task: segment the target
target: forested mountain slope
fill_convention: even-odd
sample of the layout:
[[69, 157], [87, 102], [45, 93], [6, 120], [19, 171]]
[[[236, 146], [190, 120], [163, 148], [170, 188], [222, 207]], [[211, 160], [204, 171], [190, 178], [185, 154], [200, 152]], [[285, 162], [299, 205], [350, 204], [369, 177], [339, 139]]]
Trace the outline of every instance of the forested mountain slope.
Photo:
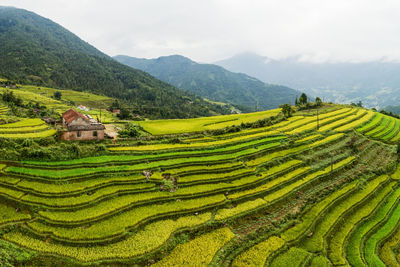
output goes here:
[[202, 99], [191, 94], [183, 92], [172, 86], [161, 81], [142, 71], [133, 69], [117, 62], [92, 46], [80, 39], [75, 35], [59, 25], [34, 13], [25, 10], [8, 7], [0, 7], [0, 76], [21, 83], [43, 85], [91, 92], [117, 98], [125, 101], [134, 107], [134, 112], [146, 116], [156, 118], [182, 118], [209, 115], [229, 112], [224, 108], [208, 103]]
[[119, 62], [135, 68], [140, 69], [151, 74], [160, 79], [186, 91], [191, 92], [214, 101], [220, 101], [232, 104], [243, 110], [249, 111], [253, 111], [256, 107], [260, 110], [275, 108], [282, 104], [289, 103], [293, 104], [295, 99], [299, 92], [288, 87], [277, 85], [267, 84], [257, 79], [244, 74], [231, 72], [219, 66], [210, 64], [199, 64], [185, 57], [177, 55], [161, 57], [154, 59], [143, 59], [120, 55], [113, 57]]

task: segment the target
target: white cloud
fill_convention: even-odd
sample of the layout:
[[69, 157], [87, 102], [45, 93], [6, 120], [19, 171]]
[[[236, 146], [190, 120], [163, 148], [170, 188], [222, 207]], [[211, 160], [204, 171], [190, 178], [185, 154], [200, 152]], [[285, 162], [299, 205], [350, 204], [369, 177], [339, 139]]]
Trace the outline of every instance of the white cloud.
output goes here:
[[172, 54], [181, 54], [202, 62], [212, 62], [245, 51], [252, 51], [273, 58], [279, 58], [300, 55], [303, 60], [320, 61], [365, 61], [384, 58], [388, 60], [400, 60], [399, 48], [400, 44], [400, 2], [393, 0], [338, 0], [334, 1], [308, 0], [206, 0], [199, 1], [177, 0], [118, 0], [114, 1], [98, 0], [81, 0], [77, 1], [67, 0], [2, 0], [0, 5], [9, 5], [27, 9], [49, 18], [65, 27], [109, 55], [123, 54], [139, 57], [155, 57]]

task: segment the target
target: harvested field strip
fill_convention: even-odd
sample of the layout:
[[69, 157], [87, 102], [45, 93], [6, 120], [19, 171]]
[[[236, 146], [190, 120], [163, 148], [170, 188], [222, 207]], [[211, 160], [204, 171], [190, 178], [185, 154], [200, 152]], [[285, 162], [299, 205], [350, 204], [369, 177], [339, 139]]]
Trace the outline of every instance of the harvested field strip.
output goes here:
[[384, 175], [376, 178], [370, 182], [366, 188], [355, 193], [347, 198], [346, 201], [339, 203], [332, 209], [319, 219], [319, 223], [316, 224], [314, 229], [313, 234], [310, 238], [305, 239], [301, 246], [311, 252], [319, 252], [325, 250], [325, 237], [329, 230], [334, 226], [338, 219], [340, 219], [343, 213], [350, 209], [355, 205], [359, 203], [370, 194], [374, 193], [376, 189], [380, 184], [388, 179], [388, 176]]
[[376, 128], [381, 122], [383, 118], [383, 114], [375, 112], [375, 115], [372, 120], [371, 120], [366, 124], [357, 129], [358, 132], [364, 133], [370, 131], [372, 129]]
[[1, 123], [0, 128], [14, 128], [29, 127], [42, 125], [45, 123], [40, 119], [22, 119], [22, 120], [17, 122], [6, 124], [2, 124]]
[[398, 119], [396, 119], [395, 122], [395, 124], [391, 131], [387, 132], [385, 135], [381, 136], [381, 140], [382, 139], [386, 141], [389, 141], [391, 139], [399, 132], [400, 128], [400, 120]]
[[285, 243], [282, 239], [276, 236], [272, 236], [265, 240], [245, 251], [235, 258], [235, 259], [232, 263], [232, 267], [238, 267], [259, 266], [264, 266], [264, 264], [271, 254], [280, 249]]
[[43, 138], [52, 136], [56, 134], [56, 130], [52, 129], [48, 129], [48, 130], [32, 133], [20, 133], [0, 134], [0, 137], [5, 138], [21, 139], [28, 138]]
[[337, 134], [335, 134], [327, 137], [323, 139], [310, 144], [304, 145], [299, 146], [294, 148], [279, 151], [271, 153], [256, 159], [246, 162], [246, 165], [250, 167], [253, 166], [259, 165], [262, 163], [267, 162], [279, 157], [283, 157], [288, 155], [297, 153], [304, 150], [322, 145], [338, 139], [342, 137], [344, 135], [341, 133]]
[[356, 112], [355, 108], [354, 110], [350, 110], [344, 113], [333, 116], [328, 117], [323, 119], [319, 119], [319, 122], [315, 121], [312, 122], [296, 128], [290, 131], [286, 131], [285, 133], [290, 135], [293, 134], [298, 134], [303, 132], [312, 130], [317, 128], [318, 124], [320, 126], [333, 122], [337, 120], [348, 116]]
[[202, 235], [184, 244], [178, 245], [170, 254], [154, 265], [155, 266], [207, 266], [212, 260], [216, 252], [221, 248], [230, 240], [235, 236], [229, 228], [222, 228]]
[[224, 154], [241, 151], [246, 148], [259, 147], [263, 145], [274, 144], [285, 139], [285, 136], [280, 136], [276, 137], [271, 137], [263, 139], [251, 140], [247, 142], [232, 143], [228, 146], [212, 148], [197, 150], [193, 150], [177, 152], [166, 151], [162, 153], [152, 154], [126, 155], [109, 155], [94, 157], [90, 157], [67, 161], [44, 162], [28, 161], [23, 162], [26, 166], [39, 168], [42, 167], [52, 167], [56, 168], [63, 167], [77, 167], [79, 165], [86, 165], [84, 166], [94, 165], [98, 166], [103, 164], [120, 162], [123, 163], [127, 162], [132, 163], [136, 161], [138, 163], [146, 161], [159, 160], [171, 158], [205, 156], [209, 154], [211, 155], [216, 154]]
[[[89, 222], [108, 210], [100, 210], [97, 208], [88, 209], [84, 211], [68, 212], [39, 212], [48, 219], [55, 219], [50, 222], [61, 222], [59, 226], [54, 226], [36, 221], [28, 224], [30, 228], [39, 233], [47, 235], [50, 234], [54, 237], [64, 240], [77, 241], [87, 241], [100, 240], [119, 235], [124, 235], [126, 231], [140, 225], [145, 224], [152, 220], [159, 219], [163, 217], [178, 217], [187, 213], [194, 214], [195, 212], [221, 205], [225, 202], [225, 198], [223, 194], [212, 196], [179, 201], [174, 201], [161, 204], [156, 204], [138, 207], [110, 216], [95, 223], [84, 224], [84, 227], [71, 227], [70, 223], [81, 222], [83, 219]], [[87, 214], [81, 217], [86, 212]]]
[[368, 122], [375, 116], [375, 112], [371, 111], [367, 111], [367, 114], [364, 116], [352, 122], [344, 124], [343, 126], [340, 126], [336, 128], [334, 128], [334, 131], [341, 132], [352, 130]]
[[320, 127], [319, 131], [322, 132], [334, 129], [334, 128], [339, 127], [346, 124], [358, 119], [362, 118], [363, 116], [367, 115], [367, 112], [365, 110], [359, 109], [356, 114], [348, 116], [342, 119], [340, 119]]
[[372, 198], [367, 201], [360, 207], [350, 212], [346, 217], [342, 219], [342, 222], [337, 224], [337, 229], [333, 230], [330, 234], [330, 238], [328, 240], [328, 257], [334, 265], [343, 265], [348, 264], [344, 257], [345, 244], [345, 240], [348, 235], [358, 222], [362, 220], [371, 214], [382, 202], [388, 195], [392, 190], [396, 183], [397, 182], [391, 182], [376, 194], [372, 196]]
[[365, 241], [364, 252], [366, 263], [370, 266], [386, 266], [382, 261], [377, 254], [377, 251], [380, 243], [387, 237], [395, 231], [399, 221], [400, 221], [400, 205], [397, 206], [390, 215], [385, 223], [378, 229], [367, 237]]
[[[253, 155], [275, 147], [279, 147], [281, 143], [270, 143], [259, 147], [248, 149], [233, 153], [211, 156], [188, 158], [182, 158], [163, 160], [133, 165], [124, 165], [84, 168], [64, 169], [60, 170], [52, 169], [37, 169], [13, 166], [7, 168], [5, 172], [16, 174], [40, 177], [47, 179], [57, 180], [73, 177], [81, 177], [87, 175], [92, 175], [108, 173], [127, 172], [135, 172], [157, 168], [168, 168], [189, 165], [203, 165], [206, 163], [210, 164], [215, 163], [221, 163]], [[329, 141], [335, 138], [327, 138]], [[320, 146], [322, 143], [318, 143]]]
[[378, 126], [369, 131], [365, 133], [364, 134], [368, 136], [373, 136], [383, 131], [387, 128], [390, 123], [390, 117], [384, 115], [382, 120]]
[[211, 216], [210, 212], [196, 216], [192, 216], [182, 217], [176, 220], [166, 220], [160, 221], [147, 225], [141, 230], [122, 241], [104, 246], [90, 246], [82, 247], [70, 246], [52, 243], [47, 243], [42, 239], [36, 239], [25, 234], [15, 231], [4, 234], [3, 238], [18, 245], [40, 252], [47, 254], [54, 254], [69, 257], [84, 262], [112, 259], [129, 259], [152, 251], [163, 245], [174, 232], [182, 228], [194, 227], [202, 224], [209, 220]]

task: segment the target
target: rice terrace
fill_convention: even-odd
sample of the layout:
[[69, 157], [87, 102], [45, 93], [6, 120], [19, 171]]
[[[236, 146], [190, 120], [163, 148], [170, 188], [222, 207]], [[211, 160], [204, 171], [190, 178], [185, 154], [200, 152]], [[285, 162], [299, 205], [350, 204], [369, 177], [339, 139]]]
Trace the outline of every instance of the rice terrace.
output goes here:
[[206, 0], [202, 1], [152, 0], [86, 1], [48, 0], [2, 0], [0, 7], [0, 267], [129, 267], [133, 266], [210, 267], [400, 267], [400, 56], [399, 49], [400, 1], [336, 1]]
[[[258, 113], [195, 119], [181, 120], [145, 121], [139, 123], [152, 134], [144, 140], [122, 139], [114, 143], [109, 142], [103, 155], [56, 161], [5, 161], [1, 162], [0, 192], [2, 199], [1, 240], [16, 251], [24, 251], [28, 264], [109, 265], [202, 266], [287, 266], [291, 264], [298, 266], [398, 266], [400, 259], [399, 243], [400, 235], [399, 221], [400, 171], [396, 144], [400, 138], [400, 120], [389, 116], [359, 107], [324, 104], [317, 110], [299, 111], [286, 120], [279, 109]], [[0, 125], [1, 138], [25, 138], [31, 134], [47, 136], [51, 133], [38, 119], [22, 119], [16, 122]], [[189, 133], [181, 133], [188, 128]]]

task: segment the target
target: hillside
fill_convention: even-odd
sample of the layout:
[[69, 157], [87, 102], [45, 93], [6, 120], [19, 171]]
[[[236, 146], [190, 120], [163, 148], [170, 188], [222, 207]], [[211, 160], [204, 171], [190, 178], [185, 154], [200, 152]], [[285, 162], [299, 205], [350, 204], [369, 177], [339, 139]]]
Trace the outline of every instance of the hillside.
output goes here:
[[120, 99], [132, 106], [135, 113], [153, 118], [184, 118], [229, 113], [227, 109], [220, 106], [211, 104], [192, 94], [186, 93], [168, 84], [161, 81], [142, 71], [133, 69], [117, 62], [92, 46], [78, 38], [77, 36], [50, 20], [25, 10], [8, 7], [0, 7], [0, 76], [16, 82], [21, 83], [85, 91]]
[[[139, 140], [120, 140], [116, 143], [107, 142], [102, 144], [86, 144], [99, 151], [91, 157], [72, 156], [69, 160], [49, 160], [42, 155], [49, 155], [49, 144], [31, 145], [37, 152], [28, 157], [22, 153], [19, 161], [2, 161], [0, 165], [0, 249], [0, 257], [15, 265], [44, 266], [105, 266], [109, 265], [200, 266], [386, 266], [398, 266], [400, 255], [398, 249], [400, 233], [400, 169], [397, 146], [400, 139], [400, 120], [369, 110], [351, 106], [323, 104], [320, 109], [299, 111], [288, 119], [284, 119], [278, 110], [251, 114], [251, 120], [238, 124], [230, 117], [215, 119], [202, 118], [205, 124], [197, 123], [198, 133]], [[175, 128], [185, 124], [171, 120], [164, 120], [164, 133], [176, 133]], [[74, 144], [62, 144], [59, 148], [73, 154]], [[6, 149], [24, 151], [23, 145], [13, 145]], [[203, 131], [210, 124], [214, 130], [224, 126], [224, 131]], [[254, 121], [257, 115], [268, 125], [261, 125]], [[226, 128], [231, 120], [235, 126]], [[193, 124], [193, 120], [186, 120], [187, 124]]]
[[232, 104], [245, 111], [254, 111], [256, 104], [259, 110], [263, 110], [275, 108], [282, 104], [289, 103], [294, 103], [295, 98], [302, 93], [286, 87], [277, 85], [267, 84], [247, 75], [238, 73], [234, 73], [216, 65], [208, 64], [200, 64], [182, 56], [177, 55], [162, 57], [155, 59], [143, 59], [120, 55], [113, 58], [120, 62], [127, 65], [147, 72], [163, 81], [174, 85], [179, 88], [211, 100], [224, 102]]
[[400, 63], [387, 61], [376, 61], [360, 63], [332, 63], [328, 62], [322, 63], [313, 63], [302, 61], [298, 57], [276, 60], [250, 53], [245, 53], [214, 63], [232, 71], [245, 73], [268, 83], [275, 83], [285, 85], [307, 93], [311, 95], [317, 95], [324, 98], [324, 101], [331, 101], [337, 103], [348, 103], [362, 101], [366, 107], [381, 109], [391, 105], [399, 105], [400, 101], [400, 78], [398, 74], [400, 71]]

